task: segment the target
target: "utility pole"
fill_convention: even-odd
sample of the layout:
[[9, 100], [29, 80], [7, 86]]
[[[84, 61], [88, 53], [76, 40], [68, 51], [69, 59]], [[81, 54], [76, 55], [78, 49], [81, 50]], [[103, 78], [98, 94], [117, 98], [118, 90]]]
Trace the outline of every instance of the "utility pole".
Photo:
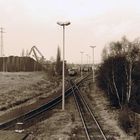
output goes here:
[[2, 30], [5, 28], [1, 27], [0, 29], [1, 39], [1, 47], [0, 45], [1, 49], [0, 57], [3, 57], [4, 56], [4, 52], [3, 41], [3, 33], [6, 33]]

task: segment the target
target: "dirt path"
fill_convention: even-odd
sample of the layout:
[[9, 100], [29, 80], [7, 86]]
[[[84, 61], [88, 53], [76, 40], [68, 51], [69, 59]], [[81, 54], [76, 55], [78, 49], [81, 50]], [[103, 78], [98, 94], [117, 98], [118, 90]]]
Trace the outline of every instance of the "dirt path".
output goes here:
[[132, 136], [129, 136], [120, 128], [118, 120], [118, 116], [119, 110], [115, 109], [116, 108], [111, 108], [108, 100], [106, 97], [107, 96], [104, 96], [103, 92], [96, 87], [95, 87], [93, 91], [93, 87], [91, 87], [91, 90], [86, 94], [88, 94], [88, 98], [92, 106], [93, 110], [94, 113], [95, 111], [95, 116], [97, 116], [97, 121], [98, 119], [100, 123], [104, 130], [106, 135], [109, 139], [118, 140], [134, 140], [136, 139]]

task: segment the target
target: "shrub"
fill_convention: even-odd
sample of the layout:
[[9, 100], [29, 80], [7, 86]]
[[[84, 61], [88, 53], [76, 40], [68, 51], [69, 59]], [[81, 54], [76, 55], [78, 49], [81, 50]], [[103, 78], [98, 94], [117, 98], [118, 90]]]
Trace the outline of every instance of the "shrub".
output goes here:
[[130, 133], [130, 131], [132, 127], [132, 122], [131, 121], [129, 112], [127, 107], [124, 108], [126, 109], [123, 108], [120, 113], [119, 115], [119, 119], [120, 125], [122, 128], [126, 133]]

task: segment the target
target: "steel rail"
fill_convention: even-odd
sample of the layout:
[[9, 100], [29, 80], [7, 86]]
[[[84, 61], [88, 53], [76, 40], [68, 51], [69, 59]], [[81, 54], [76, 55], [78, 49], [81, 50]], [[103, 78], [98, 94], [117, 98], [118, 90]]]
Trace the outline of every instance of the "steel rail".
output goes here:
[[[74, 87], [73, 85], [74, 89], [73, 87], [73, 92], [76, 103], [77, 105], [78, 103], [78, 98], [82, 98], [81, 99], [83, 103], [86, 107], [92, 117], [92, 119], [93, 119], [95, 123], [98, 128], [99, 132], [100, 130], [100, 134], [101, 134], [103, 139], [106, 140], [107, 140], [107, 139], [99, 123], [96, 119], [92, 111], [87, 102], [81, 94], [79, 89], [75, 83], [73, 83]], [[83, 115], [82, 118], [81, 116], [82, 122], [84, 126], [87, 137], [88, 140], [91, 140], [90, 134], [89, 134], [87, 126], [85, 123], [85, 120]], [[80, 115], [80, 117], [82, 113], [81, 110], [80, 108], [79, 110], [80, 106], [79, 104], [78, 107], [79, 105], [78, 109], [80, 112], [79, 111]], [[78, 91], [78, 93], [75, 93], [75, 91]]]
[[80, 117], [82, 121], [85, 131], [86, 135], [88, 140], [90, 140], [90, 139], [87, 127], [83, 116], [81, 112], [81, 109], [77, 101], [75, 93], [75, 90], [72, 82], [70, 81], [72, 85], [72, 88], [74, 89], [72, 89], [74, 97], [75, 102], [79, 113], [80, 115]]
[[[24, 123], [29, 120], [43, 113], [44, 112], [45, 112], [50, 109], [51, 109], [55, 106], [62, 101], [62, 96], [58, 101], [54, 102], [55, 103], [51, 105], [46, 108], [43, 108], [45, 109], [38, 111], [40, 112], [37, 112], [34, 114], [28, 117], [23, 120]], [[67, 97], [71, 95], [71, 91], [69, 91], [68, 94], [67, 93], [65, 97]]]
[[[29, 117], [25, 118], [23, 121], [25, 122], [31, 119], [44, 112], [50, 109], [51, 109], [56, 105], [62, 101], [62, 95], [57, 98], [56, 99], [53, 104], [52, 103], [52, 101], [50, 101], [51, 104], [53, 105], [47, 106], [47, 108], [43, 106], [44, 108], [42, 111], [41, 109], [38, 113], [35, 109], [36, 112], [37, 113], [33, 114], [30, 116], [27, 114]], [[65, 93], [65, 97], [67, 97], [71, 95], [72, 93], [72, 87], [68, 89]], [[81, 78], [79, 82], [77, 82], [77, 86], [79, 86], [82, 81], [83, 83], [83, 79], [84, 80], [90, 75], [85, 76], [82, 80]], [[24, 117], [26, 117], [25, 115]]]
[[[18, 122], [22, 122], [24, 123], [37, 116], [48, 110], [52, 109], [54, 107], [59, 103], [62, 101], [62, 95], [59, 96], [53, 99], [46, 104], [43, 105], [38, 108], [32, 110], [24, 114], [17, 117], [13, 118], [12, 119], [2, 123], [0, 123], [0, 130], [6, 130], [12, 127]], [[65, 91], [65, 97], [67, 97], [71, 95], [72, 93], [72, 87], [71, 87]], [[78, 82], [76, 83], [78, 87], [89, 75], [88, 75], [86, 76], [82, 79], [78, 80]]]
[[[38, 108], [30, 111], [22, 115], [7, 121], [8, 122], [1, 123], [0, 126], [0, 130], [6, 130], [10, 128], [16, 124], [18, 122], [23, 122], [23, 123], [37, 116], [46, 111], [50, 109], [56, 105], [61, 102], [62, 98], [62, 95], [61, 95], [57, 97], [54, 99], [53, 99], [46, 104], [41, 106]], [[66, 93], [66, 97], [70, 95], [71, 93], [71, 88], [70, 88], [66, 91], [65, 95]]]

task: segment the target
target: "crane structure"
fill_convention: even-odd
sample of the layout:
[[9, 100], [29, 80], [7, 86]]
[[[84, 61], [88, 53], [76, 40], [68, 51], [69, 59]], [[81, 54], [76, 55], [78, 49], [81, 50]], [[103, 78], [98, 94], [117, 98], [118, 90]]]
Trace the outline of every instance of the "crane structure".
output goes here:
[[[33, 56], [37, 62], [42, 63], [43, 63], [45, 59], [43, 55], [36, 46], [33, 46], [30, 51], [28, 55], [29, 56], [31, 56], [32, 51], [33, 52]], [[36, 54], [38, 54], [42, 57], [37, 57], [39, 56]]]

